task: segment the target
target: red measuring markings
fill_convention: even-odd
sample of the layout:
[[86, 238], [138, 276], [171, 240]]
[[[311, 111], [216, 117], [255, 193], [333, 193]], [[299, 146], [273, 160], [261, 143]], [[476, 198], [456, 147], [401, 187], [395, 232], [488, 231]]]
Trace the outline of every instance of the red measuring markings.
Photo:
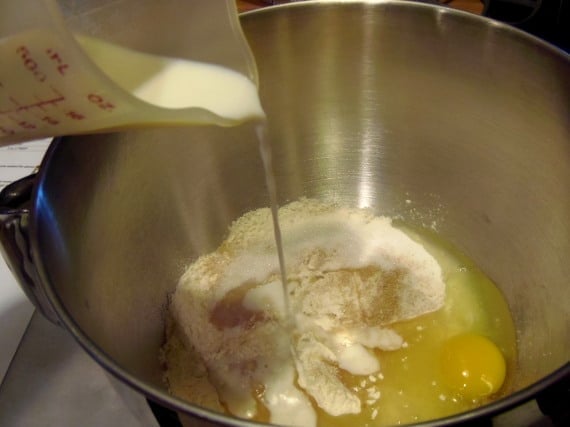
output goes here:
[[37, 126], [30, 122], [23, 120], [16, 123], [23, 129], [28, 130], [32, 130], [37, 128]]
[[65, 115], [70, 118], [74, 120], [82, 120], [86, 118], [85, 114], [79, 113], [73, 110], [68, 110]]
[[60, 123], [59, 120], [49, 116], [44, 116], [40, 119], [45, 123], [46, 123], [50, 125], [57, 125]]
[[59, 74], [64, 75], [69, 68], [71, 66], [63, 60], [58, 52], [51, 48], [49, 48], [45, 51], [49, 58], [56, 63]]
[[24, 66], [34, 77], [34, 78], [40, 82], [44, 82], [47, 77], [40, 69], [38, 63], [34, 59], [29, 49], [24, 45], [17, 47], [16, 52], [20, 57]]
[[0, 110], [0, 115], [25, 112], [38, 108], [44, 110], [46, 106], [56, 106], [60, 103], [66, 100], [65, 96], [59, 93], [55, 88], [51, 87], [52, 91], [54, 92], [53, 96], [48, 98], [40, 99], [36, 96], [37, 101], [35, 102], [25, 104], [21, 104], [14, 98], [10, 96], [8, 99], [14, 104], [14, 108], [9, 109], [5, 110]]
[[9, 116], [7, 116], [10, 120], [14, 122], [19, 127], [22, 129], [27, 130], [33, 130], [37, 128], [38, 127], [34, 124], [28, 121], [19, 119]]
[[88, 101], [92, 103], [101, 109], [106, 111], [110, 111], [114, 110], [116, 106], [112, 102], [108, 101], [101, 96], [97, 94], [93, 93], [89, 93], [87, 97]]
[[10, 136], [15, 134], [15, 131], [12, 130], [4, 127], [2, 126], [0, 126], [0, 134], [7, 135], [9, 135]]

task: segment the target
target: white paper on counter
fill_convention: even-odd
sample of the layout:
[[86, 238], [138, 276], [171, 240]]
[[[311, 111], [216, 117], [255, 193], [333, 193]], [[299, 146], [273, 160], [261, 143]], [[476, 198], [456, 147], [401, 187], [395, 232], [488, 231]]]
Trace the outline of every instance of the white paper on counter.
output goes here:
[[51, 139], [43, 139], [2, 147], [0, 147], [0, 190], [10, 183], [30, 174], [40, 164]]
[[[0, 383], [4, 377], [33, 311], [33, 306], [27, 299], [8, 268], [2, 257], [0, 257], [0, 326], [0, 374]], [[39, 165], [51, 139], [44, 139], [0, 148], [0, 190], [10, 183], [32, 173]]]

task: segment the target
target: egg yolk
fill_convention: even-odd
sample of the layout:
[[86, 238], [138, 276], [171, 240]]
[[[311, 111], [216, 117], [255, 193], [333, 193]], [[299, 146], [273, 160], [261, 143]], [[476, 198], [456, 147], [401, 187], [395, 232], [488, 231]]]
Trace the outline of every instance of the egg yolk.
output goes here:
[[460, 393], [463, 397], [473, 399], [485, 397], [496, 393], [501, 387], [504, 381], [506, 372], [506, 365], [505, 360], [501, 352], [493, 342], [484, 336], [469, 333], [455, 336], [444, 343], [441, 356], [441, 365], [442, 379], [447, 386]]

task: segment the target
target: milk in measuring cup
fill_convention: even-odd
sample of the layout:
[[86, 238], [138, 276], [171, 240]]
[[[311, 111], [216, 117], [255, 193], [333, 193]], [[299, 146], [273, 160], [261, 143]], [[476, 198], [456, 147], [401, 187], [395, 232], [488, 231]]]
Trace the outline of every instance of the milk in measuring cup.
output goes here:
[[188, 60], [169, 58], [137, 52], [90, 37], [76, 35], [76, 38], [84, 50], [97, 66], [102, 70], [116, 83], [141, 100], [160, 107], [174, 109], [193, 107], [205, 108], [222, 117], [238, 121], [248, 117], [264, 117], [255, 84], [245, 76], [230, 69], [215, 65]]
[[0, 40], [0, 145], [21, 140], [68, 134], [75, 134], [139, 126], [210, 124], [229, 126], [248, 120], [264, 119], [264, 114], [259, 99], [256, 85], [248, 77], [228, 68], [189, 60], [163, 57], [135, 51], [94, 38], [76, 34], [74, 44], [66, 40], [68, 33], [51, 30], [34, 29]]

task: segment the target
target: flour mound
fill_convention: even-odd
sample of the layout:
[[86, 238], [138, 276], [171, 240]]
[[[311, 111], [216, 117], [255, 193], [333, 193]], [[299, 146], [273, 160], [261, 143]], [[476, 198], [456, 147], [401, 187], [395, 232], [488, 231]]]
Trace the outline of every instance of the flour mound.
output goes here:
[[[380, 373], [380, 362], [371, 349], [394, 351], [404, 344], [403, 339], [389, 327], [392, 323], [416, 317], [439, 309], [444, 305], [445, 289], [439, 265], [421, 245], [393, 226], [389, 218], [375, 216], [365, 210], [345, 208], [305, 199], [280, 208], [279, 214], [288, 279], [287, 288], [294, 329], [291, 333], [285, 307], [272, 226], [270, 209], [262, 209], [248, 213], [234, 223], [226, 240], [214, 253], [203, 256], [190, 266], [181, 279], [172, 300], [172, 314], [179, 329], [201, 358], [221, 402], [234, 415], [245, 418], [256, 417], [260, 403], [269, 410], [272, 424], [316, 425], [316, 415], [310, 399], [331, 416], [361, 412], [361, 399], [340, 380], [339, 371], [343, 370], [355, 375], [370, 375]], [[291, 422], [292, 412], [297, 417]]]

